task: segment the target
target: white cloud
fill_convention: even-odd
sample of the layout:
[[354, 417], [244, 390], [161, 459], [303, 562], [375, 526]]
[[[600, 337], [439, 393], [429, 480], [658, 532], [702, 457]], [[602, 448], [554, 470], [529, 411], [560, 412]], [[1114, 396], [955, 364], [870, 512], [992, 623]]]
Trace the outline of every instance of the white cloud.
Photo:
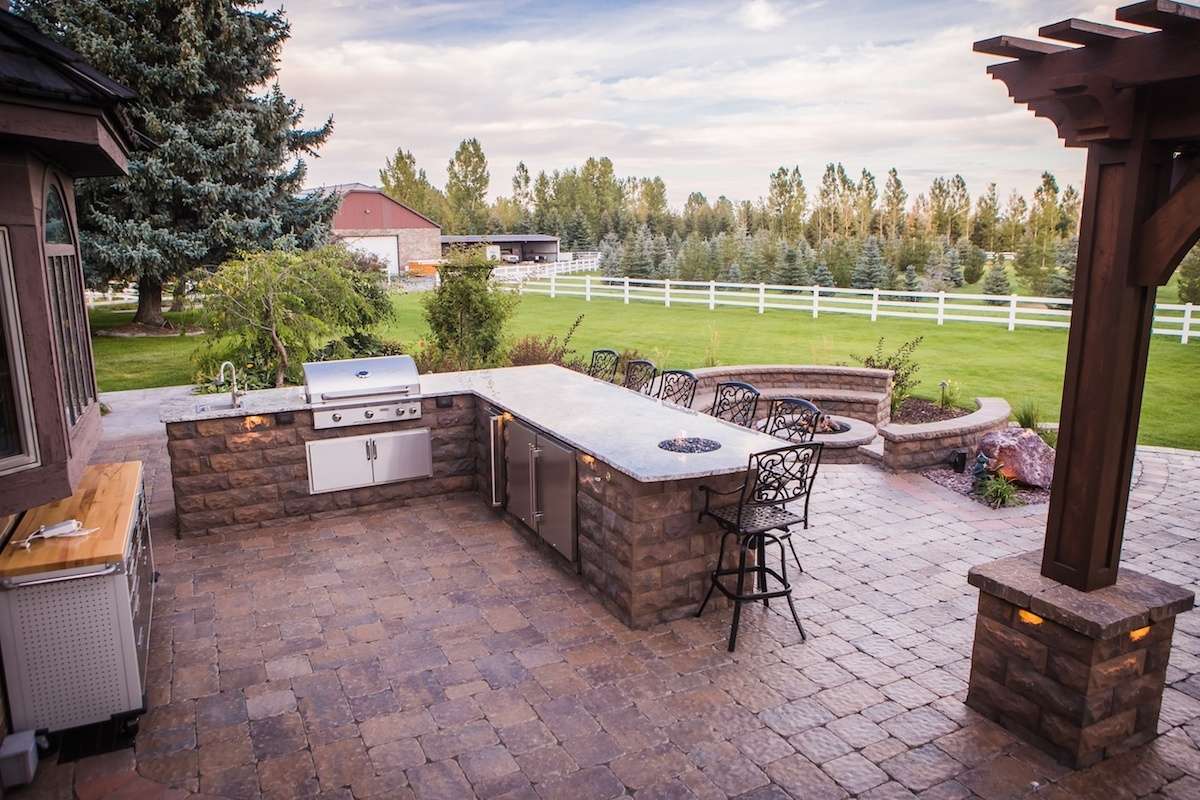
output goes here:
[[744, 2], [739, 11], [738, 17], [742, 25], [753, 31], [768, 31], [776, 28], [784, 23], [786, 17], [768, 0], [751, 0]]
[[[611, 7], [457, 2], [395, 4], [392, 0], [344, 0], [337, 6], [316, 0], [297, 0], [287, 7], [294, 38], [285, 46], [281, 82], [314, 119], [335, 115], [335, 135], [310, 167], [311, 182], [375, 181], [377, 170], [396, 147], [410, 148], [434, 181], [444, 180], [446, 162], [462, 137], [478, 136], [489, 158], [493, 194], [507, 193], [512, 169], [522, 159], [536, 172], [579, 164], [590, 155], [613, 157], [619, 174], [662, 174], [673, 203], [678, 204], [692, 191], [750, 199], [765, 193], [768, 173], [780, 164], [798, 164], [814, 187], [826, 162], [841, 160], [855, 173], [865, 166], [879, 176], [895, 165], [915, 196], [935, 175], [961, 172], [977, 195], [989, 180], [1030, 193], [1042, 169], [1053, 169], [1064, 183], [1080, 181], [1083, 154], [1063, 149], [1050, 124], [1013, 105], [1002, 86], [986, 77], [987, 58], [971, 53], [972, 41], [1003, 32], [1029, 36], [1038, 25], [1084, 11], [1071, 0], [1046, 0], [1030, 11], [985, 4], [850, 2], [798, 6], [751, 2], [735, 10], [754, 25], [730, 24], [727, 3]], [[1112, 19], [1112, 8], [1091, 18]]]

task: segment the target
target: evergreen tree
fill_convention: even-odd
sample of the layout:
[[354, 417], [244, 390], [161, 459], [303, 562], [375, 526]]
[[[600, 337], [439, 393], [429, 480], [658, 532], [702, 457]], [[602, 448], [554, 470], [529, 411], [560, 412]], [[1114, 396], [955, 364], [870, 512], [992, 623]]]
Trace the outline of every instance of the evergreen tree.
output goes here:
[[877, 238], [873, 235], [867, 237], [860, 251], [851, 280], [851, 286], [858, 289], [885, 288], [891, 282], [887, 267], [883, 261]]
[[965, 285], [965, 271], [957, 248], [948, 246], [945, 251], [944, 262], [947, 276], [954, 287], [958, 288]]
[[201, 267], [214, 268], [236, 251], [281, 246], [311, 247], [325, 240], [340, 199], [328, 193], [301, 194], [306, 172], [303, 155], [314, 155], [332, 132], [332, 118], [314, 129], [299, 128], [304, 110], [282, 92], [276, 80], [280, 51], [290, 32], [283, 10], [263, 11], [255, 3], [227, 0], [204, 3], [161, 0], [115, 0], [81, 3], [76, 0], [21, 0], [14, 9], [85, 58], [94, 67], [138, 93], [127, 109], [133, 123], [156, 145], [132, 151], [127, 176], [79, 181], [77, 191], [83, 260], [93, 281], [136, 279], [140, 293], [135, 322], [162, 326], [161, 301], [163, 283]]
[[1056, 268], [1056, 242], [1050, 238], [1028, 236], [1021, 243], [1015, 264], [1015, 272], [1030, 293], [1043, 296], [1049, 292], [1050, 280]]
[[[995, 295], [1012, 295], [1012, 288], [1004, 262], [997, 258], [986, 272], [982, 289], [984, 294]], [[1000, 304], [1005, 301], [987, 301], [992, 304]]]
[[667, 237], [663, 233], [659, 233], [652, 237], [651, 243], [652, 255], [655, 273], [661, 272], [662, 265], [670, 255], [671, 251]]
[[605, 276], [614, 277], [619, 277], [622, 270], [623, 256], [623, 249], [619, 237], [614, 233], [610, 232], [604, 236], [599, 245], [601, 271]]
[[812, 261], [812, 254], [811, 247], [802, 239], [795, 248], [789, 248], [785, 255], [783, 263], [773, 280], [781, 284], [795, 286], [811, 286], [813, 282], [811, 267]]
[[[920, 280], [915, 265], [909, 264], [904, 271], [904, 286], [906, 290], [915, 292], [920, 290]], [[915, 302], [921, 299], [915, 296], [910, 296], [905, 299], [911, 302]]]
[[447, 168], [446, 195], [451, 216], [450, 223], [452, 233], [467, 234], [479, 233], [487, 223], [487, 212], [486, 195], [490, 179], [486, 157], [478, 140], [473, 137], [461, 142]]
[[677, 277], [678, 270], [676, 253], [668, 251], [667, 255], [657, 267], [655, 275], [656, 279], [672, 279]]
[[578, 210], [569, 217], [563, 231], [562, 240], [567, 250], [587, 249], [589, 245], [587, 228], [582, 214]]
[[817, 264], [813, 274], [813, 278], [814, 284], [823, 287], [831, 287], [835, 286], [834, 276], [825, 263], [822, 262]]
[[984, 273], [986, 258], [982, 250], [966, 237], [961, 237], [958, 243], [957, 250], [959, 261], [962, 266], [965, 284], [973, 285], [981, 279]]
[[1048, 282], [1048, 294], [1053, 297], [1073, 297], [1077, 253], [1078, 249], [1078, 238], [1073, 238], [1059, 242], [1056, 247], [1055, 269]]
[[946, 257], [946, 252], [936, 248], [930, 255], [925, 266], [923, 286], [925, 291], [936, 292], [947, 291], [955, 286], [953, 278], [948, 268]]
[[651, 239], [651, 235], [647, 226], [643, 226], [634, 234], [627, 238], [624, 244], [624, 257], [622, 263], [624, 277], [639, 278], [647, 278], [651, 277], [654, 267]]

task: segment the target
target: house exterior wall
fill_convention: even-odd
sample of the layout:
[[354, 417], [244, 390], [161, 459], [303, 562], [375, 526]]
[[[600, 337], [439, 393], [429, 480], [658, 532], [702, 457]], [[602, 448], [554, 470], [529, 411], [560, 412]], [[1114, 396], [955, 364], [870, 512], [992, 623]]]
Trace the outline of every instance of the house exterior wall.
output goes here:
[[[340, 231], [335, 229], [334, 233], [350, 247], [357, 247], [385, 258], [389, 265], [389, 275], [407, 271], [410, 262], [436, 260], [441, 258], [440, 228], [410, 228], [408, 229], [391, 229], [348, 231]], [[389, 255], [383, 254], [386, 249]]]
[[[59, 356], [51, 313], [42, 222], [44, 199], [50, 182], [57, 181], [62, 190], [74, 240], [78, 241], [73, 181], [26, 149], [0, 145], [0, 226], [7, 228], [23, 340], [40, 464], [0, 477], [0, 514], [16, 512], [71, 495], [100, 436], [100, 403], [92, 402], [72, 427], [67, 419], [58, 364]], [[90, 341], [85, 361], [91, 370]]]

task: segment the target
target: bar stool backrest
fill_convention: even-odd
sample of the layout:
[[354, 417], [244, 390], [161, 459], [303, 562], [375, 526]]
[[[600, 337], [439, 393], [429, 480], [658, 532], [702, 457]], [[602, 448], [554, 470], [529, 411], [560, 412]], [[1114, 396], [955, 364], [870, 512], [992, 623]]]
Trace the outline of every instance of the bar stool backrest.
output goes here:
[[610, 382], [615, 380], [619, 359], [619, 355], [616, 351], [608, 349], [593, 350], [590, 364], [587, 373], [590, 377]]
[[685, 370], [668, 370], [661, 373], [658, 396], [660, 400], [666, 401], [678, 406], [691, 408], [694, 400], [698, 380], [694, 374]]
[[655, 379], [658, 371], [656, 365], [651, 361], [642, 359], [637, 359], [626, 362], [623, 384], [624, 387], [640, 393], [651, 394]]
[[753, 422], [755, 415], [759, 393], [757, 389], [748, 383], [734, 381], [717, 384], [713, 405], [709, 413], [715, 417], [748, 428]]
[[764, 507], [780, 507], [790, 503], [803, 501], [806, 520], [809, 499], [819, 466], [823, 445], [819, 442], [808, 442], [751, 454], [748, 461], [748, 477], [739, 499], [738, 524], [740, 529], [743, 514], [747, 511]]
[[813, 440], [818, 427], [824, 415], [816, 405], [802, 398], [786, 397], [773, 399], [763, 430], [767, 434], [796, 443], [808, 442]]

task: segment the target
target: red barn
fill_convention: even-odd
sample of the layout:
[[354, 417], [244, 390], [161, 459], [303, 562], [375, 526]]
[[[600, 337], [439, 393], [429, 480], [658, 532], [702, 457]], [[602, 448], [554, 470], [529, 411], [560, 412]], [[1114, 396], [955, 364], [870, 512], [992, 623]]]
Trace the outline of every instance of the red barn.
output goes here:
[[378, 188], [359, 183], [329, 186], [322, 189], [342, 195], [342, 202], [332, 224], [333, 234], [349, 246], [376, 255], [387, 263], [389, 275], [397, 275], [405, 271], [410, 262], [438, 260], [441, 256], [440, 227], [438, 223], [388, 196]]

